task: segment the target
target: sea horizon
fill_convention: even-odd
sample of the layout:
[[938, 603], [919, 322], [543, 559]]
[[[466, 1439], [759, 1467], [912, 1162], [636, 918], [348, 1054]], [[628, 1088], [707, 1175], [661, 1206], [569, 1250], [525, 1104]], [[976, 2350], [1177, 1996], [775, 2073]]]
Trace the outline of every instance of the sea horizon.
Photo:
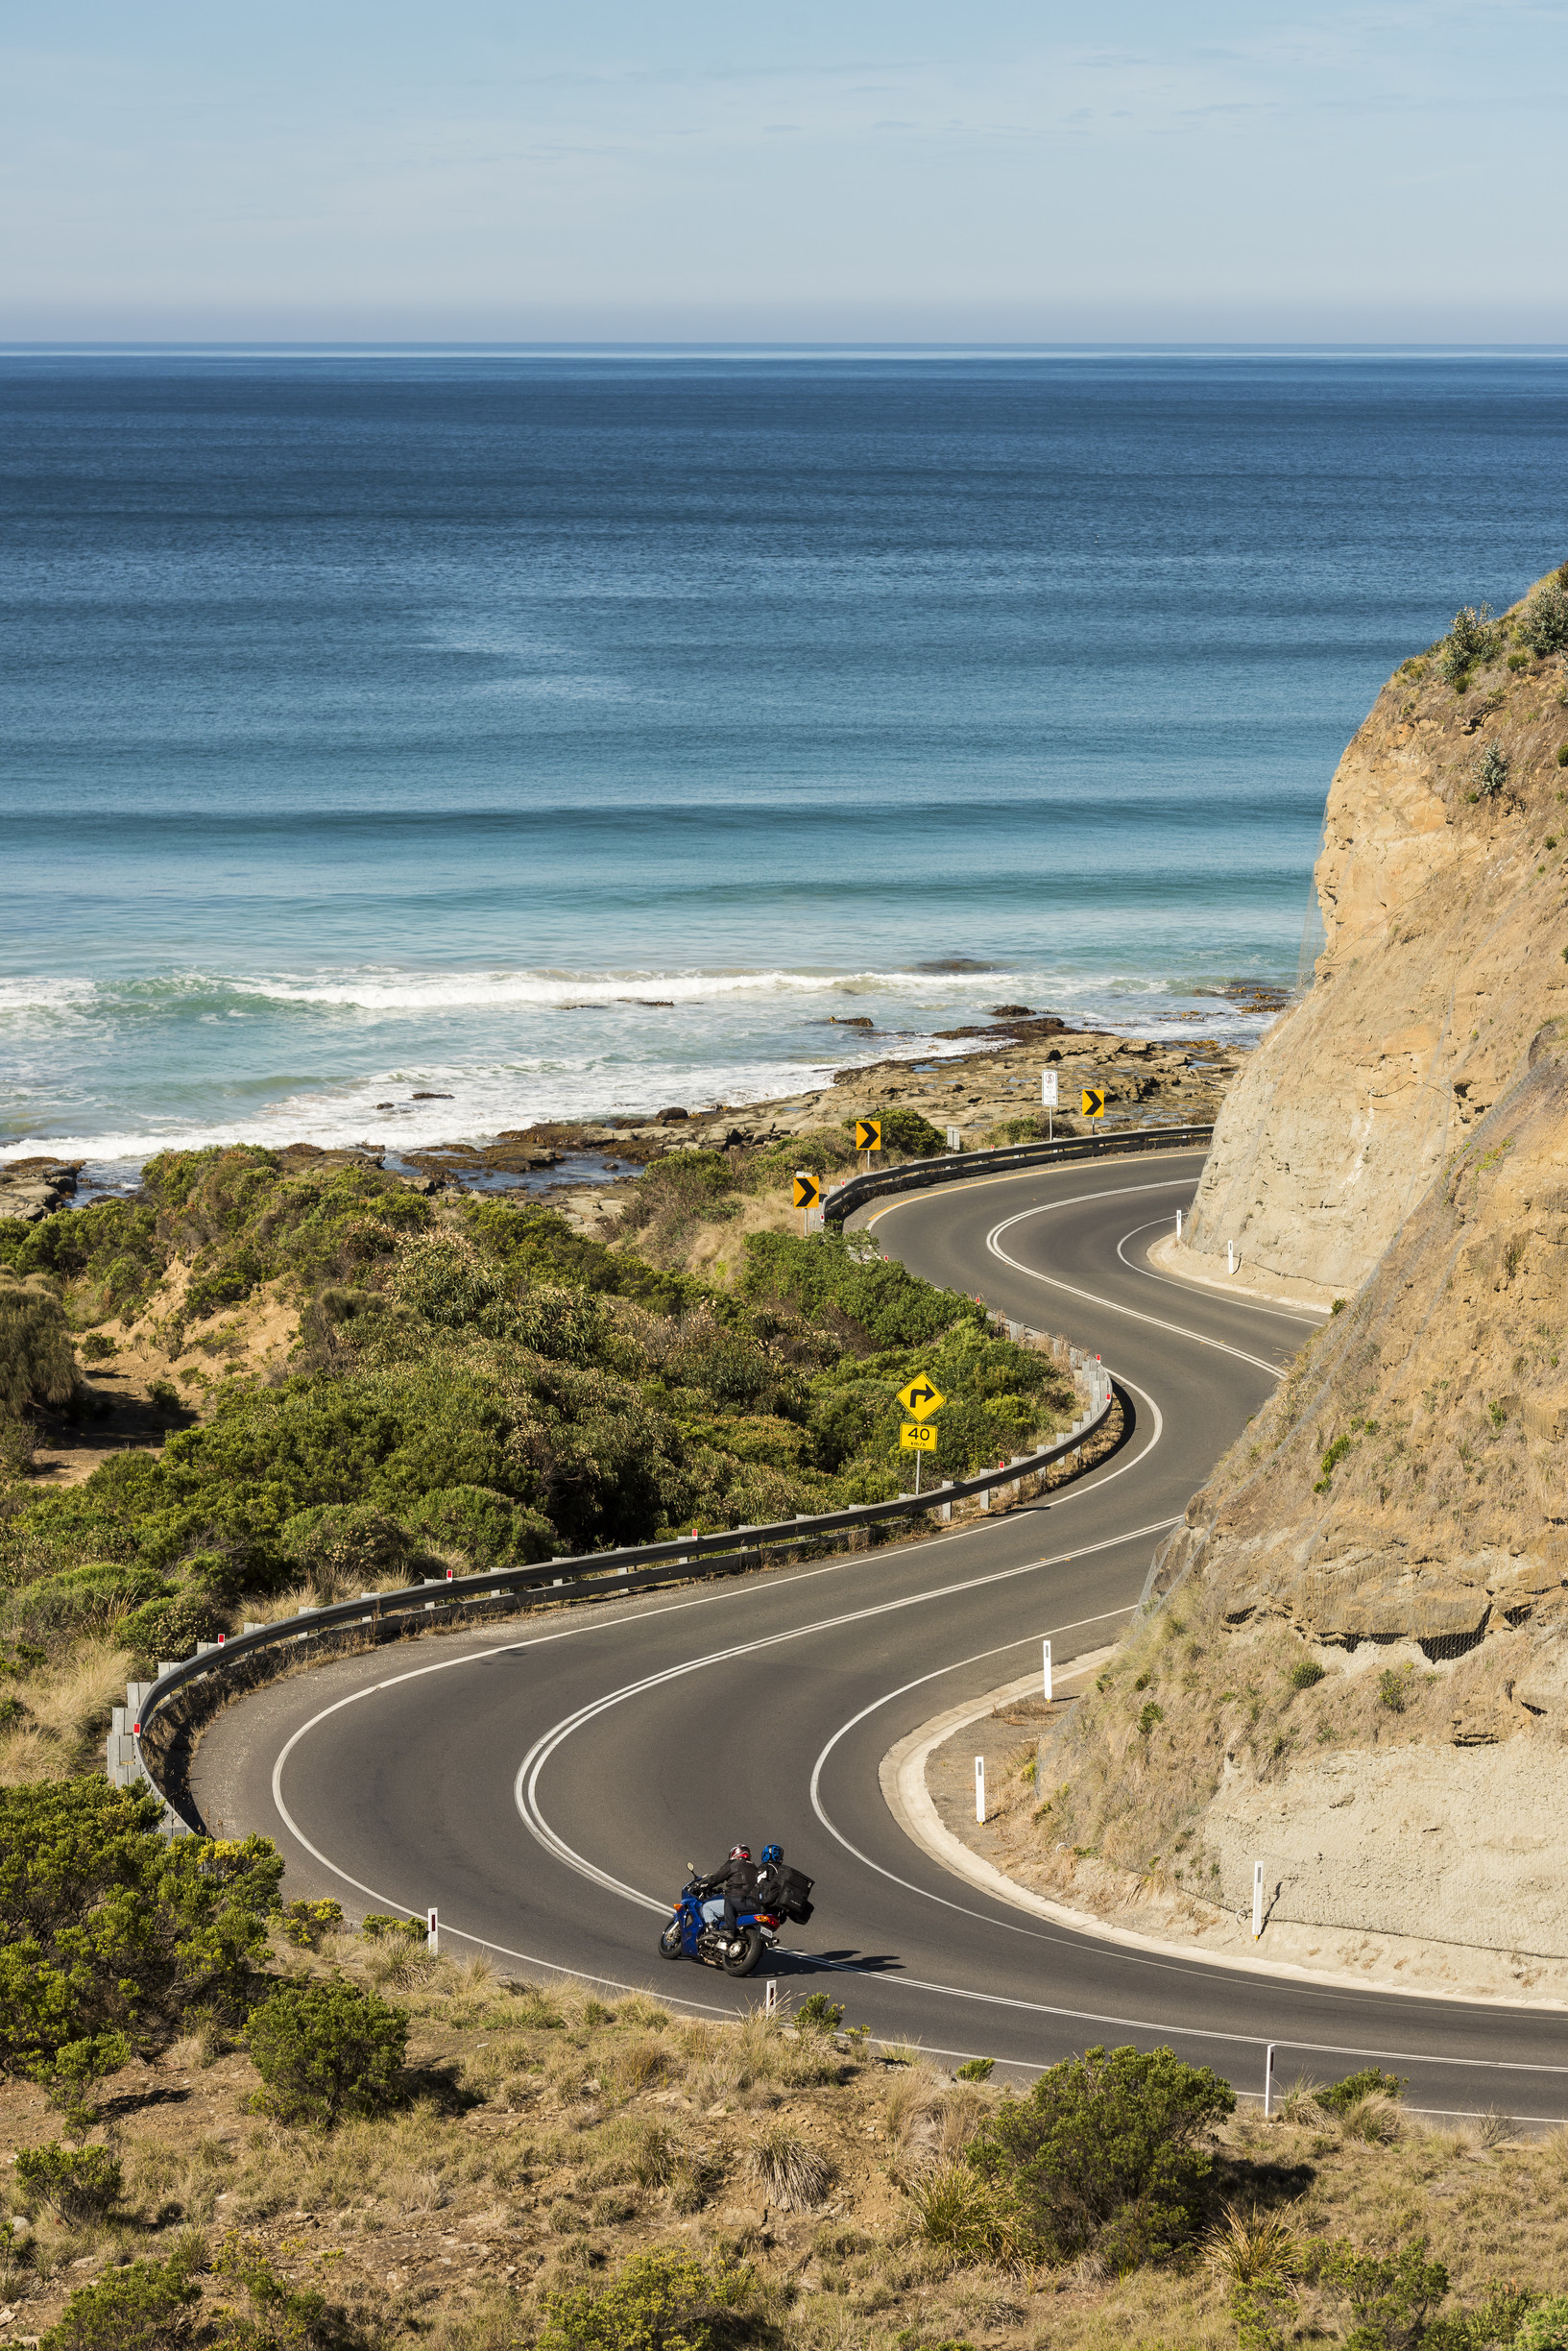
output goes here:
[[1460, 601], [1508, 602], [1558, 558], [1568, 362], [1554, 347], [211, 344], [0, 346], [14, 722], [0, 775], [13, 920], [0, 961], [0, 1161], [48, 1152], [130, 1171], [154, 1151], [227, 1141], [475, 1141], [506, 1127], [797, 1094], [856, 1060], [941, 1057], [1003, 1001], [1115, 1030], [1245, 1039], [1264, 1024], [1213, 992], [1234, 982], [1292, 988], [1315, 914], [1309, 882], [1334, 763], [1393, 666], [1438, 635]]

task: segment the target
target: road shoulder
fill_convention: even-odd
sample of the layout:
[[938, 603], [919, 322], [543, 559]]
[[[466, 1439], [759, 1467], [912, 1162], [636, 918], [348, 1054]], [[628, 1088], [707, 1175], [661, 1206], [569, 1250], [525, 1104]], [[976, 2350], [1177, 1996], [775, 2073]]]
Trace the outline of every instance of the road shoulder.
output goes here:
[[[905, 1834], [944, 1869], [993, 1897], [1069, 1930], [1129, 1950], [1289, 1981], [1539, 2011], [1568, 2007], [1568, 1984], [1555, 1969], [1553, 1987], [1525, 2000], [1508, 1978], [1517, 1955], [1401, 1937], [1272, 1924], [1265, 1928], [1271, 1955], [1254, 1955], [1247, 1927], [1216, 1910], [1208, 1918], [1185, 1896], [1152, 1898], [1176, 1932], [1153, 1932], [1044, 1895], [1009, 1872], [1030, 1864], [1000, 1830], [998, 1741], [992, 1724], [1040, 1693], [1039, 1671], [931, 1718], [907, 1733], [884, 1754], [878, 1772], [884, 1800]], [[973, 1757], [986, 1752], [989, 1789], [985, 1826], [955, 1798], [960, 1787], [974, 1788]], [[1113, 1654], [1102, 1648], [1075, 1660], [1055, 1677], [1055, 1690], [1073, 1691]], [[1310, 1966], [1301, 1946], [1336, 1940], [1338, 1964]], [[1027, 1732], [1014, 1724], [1004, 1744], [1015, 1750]], [[1096, 1876], [1113, 1877], [1098, 1864]]]

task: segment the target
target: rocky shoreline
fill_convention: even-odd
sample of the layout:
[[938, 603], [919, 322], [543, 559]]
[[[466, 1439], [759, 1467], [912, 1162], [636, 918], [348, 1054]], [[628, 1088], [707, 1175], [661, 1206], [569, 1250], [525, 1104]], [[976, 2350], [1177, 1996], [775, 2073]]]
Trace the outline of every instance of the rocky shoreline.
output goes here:
[[[367, 1140], [336, 1150], [297, 1142], [279, 1148], [285, 1165], [362, 1161], [386, 1169], [425, 1193], [519, 1190], [545, 1196], [576, 1220], [598, 1225], [613, 1216], [615, 1192], [654, 1160], [681, 1151], [764, 1148], [892, 1106], [914, 1109], [940, 1129], [956, 1128], [962, 1148], [981, 1148], [1000, 1127], [1039, 1111], [1043, 1070], [1057, 1070], [1060, 1103], [1053, 1132], [1064, 1137], [1090, 1130], [1078, 1108], [1083, 1087], [1102, 1088], [1107, 1105], [1097, 1131], [1131, 1125], [1208, 1123], [1255, 1040], [1249, 1037], [1147, 1038], [1073, 1028], [1055, 1014], [1011, 1005], [996, 1007], [986, 1023], [942, 1034], [941, 1043], [975, 1040], [969, 1051], [928, 1062], [890, 1055], [839, 1070], [828, 1084], [744, 1104], [668, 1105], [652, 1114], [575, 1122], [541, 1122], [477, 1142], [464, 1140], [402, 1151], [387, 1140]], [[0, 1166], [0, 1215], [31, 1222], [103, 1193], [85, 1179], [85, 1162], [40, 1154]], [[1282, 990], [1239, 983], [1222, 993], [1239, 1013], [1277, 1012], [1288, 1002]]]

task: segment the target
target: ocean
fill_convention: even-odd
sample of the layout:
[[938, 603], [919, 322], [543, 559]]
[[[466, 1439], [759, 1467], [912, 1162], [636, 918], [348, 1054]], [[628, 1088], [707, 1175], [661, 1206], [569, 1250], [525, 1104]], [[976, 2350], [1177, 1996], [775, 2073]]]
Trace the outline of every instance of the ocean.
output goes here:
[[1389, 667], [1442, 631], [1459, 601], [1505, 603], [1566, 553], [1568, 354], [1309, 352], [8, 352], [0, 353], [0, 516], [6, 703], [0, 779], [6, 916], [0, 958], [0, 1157], [49, 1151], [122, 1173], [156, 1150], [218, 1140], [424, 1145], [566, 1118], [749, 1101], [820, 1082], [850, 1059], [961, 1050], [939, 1036], [1005, 1002], [1136, 1031], [1241, 1035], [1259, 1023], [1218, 991], [1233, 981], [1295, 983], [1328, 780]]

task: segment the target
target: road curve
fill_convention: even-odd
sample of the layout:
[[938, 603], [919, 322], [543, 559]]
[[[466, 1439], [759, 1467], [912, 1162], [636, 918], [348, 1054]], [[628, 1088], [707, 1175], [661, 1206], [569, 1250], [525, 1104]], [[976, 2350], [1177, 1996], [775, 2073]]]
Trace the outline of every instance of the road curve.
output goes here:
[[487, 1951], [506, 1967], [563, 1971], [723, 2013], [751, 2004], [757, 1988], [656, 1954], [657, 1932], [688, 1856], [710, 1867], [736, 1837], [774, 1838], [817, 1879], [817, 1913], [778, 1970], [806, 1987], [830, 1968], [835, 1996], [879, 2036], [1033, 2070], [1098, 2041], [1165, 2042], [1249, 2091], [1261, 2086], [1266, 2045], [1280, 2044], [1275, 2073], [1328, 2075], [1378, 2058], [1410, 2077], [1412, 2105], [1556, 2121], [1568, 2116], [1568, 2039], [1557, 2012], [1366, 1992], [1133, 1950], [1053, 1926], [953, 1878], [903, 1834], [880, 1795], [877, 1767], [888, 1747], [922, 1722], [1028, 1670], [1046, 1635], [1060, 1663], [1113, 1637], [1134, 1607], [1154, 1548], [1214, 1462], [1266, 1397], [1315, 1319], [1172, 1283], [1143, 1259], [1194, 1190], [1202, 1154], [1191, 1151], [975, 1178], [893, 1201], [856, 1220], [918, 1271], [1101, 1355], [1121, 1386], [1131, 1424], [1120, 1449], [1087, 1478], [1030, 1507], [905, 1544], [548, 1618], [338, 1660], [260, 1691], [218, 1716], [199, 1745], [191, 1785], [209, 1827], [273, 1834], [287, 1858], [290, 1892], [337, 1896], [349, 1910], [438, 1908], [447, 1948]]

